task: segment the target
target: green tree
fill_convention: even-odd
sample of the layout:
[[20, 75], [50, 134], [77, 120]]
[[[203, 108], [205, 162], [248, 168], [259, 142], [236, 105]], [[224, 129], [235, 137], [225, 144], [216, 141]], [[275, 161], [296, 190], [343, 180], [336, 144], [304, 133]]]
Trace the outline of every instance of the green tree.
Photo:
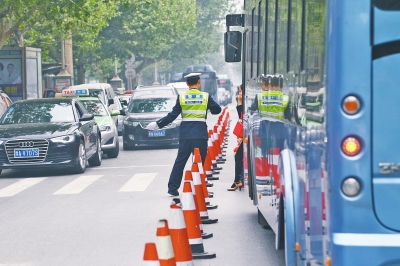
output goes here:
[[117, 4], [121, 2], [116, 0], [112, 1], [108, 0], [33, 0], [2, 0], [0, 3], [0, 48], [12, 37], [19, 46], [25, 45], [25, 34], [31, 34], [31, 40], [40, 39], [44, 41], [50, 41], [59, 37], [69, 38], [70, 31], [75, 35], [80, 35], [85, 37], [83, 45], [90, 46], [100, 30], [107, 25], [107, 21], [116, 14]]

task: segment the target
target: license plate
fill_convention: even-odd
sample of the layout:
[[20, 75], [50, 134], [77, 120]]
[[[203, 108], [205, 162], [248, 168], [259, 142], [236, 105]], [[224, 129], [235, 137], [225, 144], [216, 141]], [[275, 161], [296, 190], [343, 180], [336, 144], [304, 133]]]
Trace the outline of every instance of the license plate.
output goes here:
[[35, 157], [39, 157], [39, 149], [37, 148], [34, 148], [30, 149], [15, 149], [14, 152], [14, 157], [17, 158], [24, 158]]
[[164, 137], [165, 135], [165, 131], [149, 131], [148, 134], [149, 137]]

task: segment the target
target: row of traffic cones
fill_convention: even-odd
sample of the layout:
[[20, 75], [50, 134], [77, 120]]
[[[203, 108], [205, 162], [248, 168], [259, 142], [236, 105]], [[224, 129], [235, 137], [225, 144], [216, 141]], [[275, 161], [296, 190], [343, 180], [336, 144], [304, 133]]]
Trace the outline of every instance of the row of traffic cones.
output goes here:
[[226, 146], [226, 137], [229, 124], [229, 113], [225, 107], [219, 118], [218, 123], [209, 133], [208, 150], [204, 165], [202, 162], [199, 149], [195, 148], [193, 154], [193, 161], [191, 169], [185, 172], [183, 191], [180, 198], [174, 198], [170, 205], [170, 218], [168, 221], [164, 219], [158, 221], [156, 239], [155, 243], [146, 243], [143, 257], [144, 265], [182, 265], [186, 266], [193, 265], [193, 259], [202, 259], [215, 258], [217, 254], [210, 252], [206, 252], [204, 248], [203, 239], [213, 238], [213, 234], [204, 232], [203, 228], [203, 224], [208, 224], [217, 223], [219, 219], [212, 219], [209, 215], [208, 210], [216, 209], [218, 205], [212, 205], [209, 199], [213, 197], [213, 193], [208, 191], [208, 187], [213, 186], [207, 179], [218, 180], [219, 178], [213, 175], [219, 173], [217, 163], [225, 163], [223, 150]]

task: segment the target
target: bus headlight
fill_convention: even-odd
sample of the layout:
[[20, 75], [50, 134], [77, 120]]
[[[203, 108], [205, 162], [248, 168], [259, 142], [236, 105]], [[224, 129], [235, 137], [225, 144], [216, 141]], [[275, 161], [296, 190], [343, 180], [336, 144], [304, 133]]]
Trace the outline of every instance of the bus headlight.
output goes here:
[[361, 185], [359, 181], [355, 178], [353, 177], [349, 177], [344, 180], [342, 184], [342, 191], [346, 196], [350, 197], [354, 197], [358, 195], [361, 189]]

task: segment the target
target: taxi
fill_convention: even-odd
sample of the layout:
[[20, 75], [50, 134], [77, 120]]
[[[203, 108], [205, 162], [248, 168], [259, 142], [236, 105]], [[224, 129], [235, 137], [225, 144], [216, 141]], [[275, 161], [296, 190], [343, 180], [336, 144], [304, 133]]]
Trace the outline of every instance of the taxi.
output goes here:
[[117, 158], [119, 154], [119, 146], [118, 131], [116, 126], [112, 118], [113, 117], [121, 115], [125, 115], [124, 111], [112, 110], [111, 114], [98, 97], [90, 97], [89, 91], [85, 88], [77, 89], [71, 88], [67, 88], [62, 91], [61, 96], [66, 97], [77, 97], [78, 99], [84, 106], [89, 113], [94, 115], [94, 118], [98, 125], [100, 130], [101, 136], [101, 148], [104, 154], [106, 154], [108, 158]]
[[73, 170], [74, 173], [81, 173], [85, 172], [87, 162], [92, 166], [101, 166], [102, 160], [100, 130], [94, 118], [93, 114], [89, 114], [83, 104], [75, 99], [71, 98], [49, 98], [45, 99], [31, 99], [18, 101], [11, 105], [0, 119], [0, 150], [5, 151], [0, 153], [0, 174], [3, 169], [11, 169], [30, 170], [33, 168], [59, 168], [64, 167]]

